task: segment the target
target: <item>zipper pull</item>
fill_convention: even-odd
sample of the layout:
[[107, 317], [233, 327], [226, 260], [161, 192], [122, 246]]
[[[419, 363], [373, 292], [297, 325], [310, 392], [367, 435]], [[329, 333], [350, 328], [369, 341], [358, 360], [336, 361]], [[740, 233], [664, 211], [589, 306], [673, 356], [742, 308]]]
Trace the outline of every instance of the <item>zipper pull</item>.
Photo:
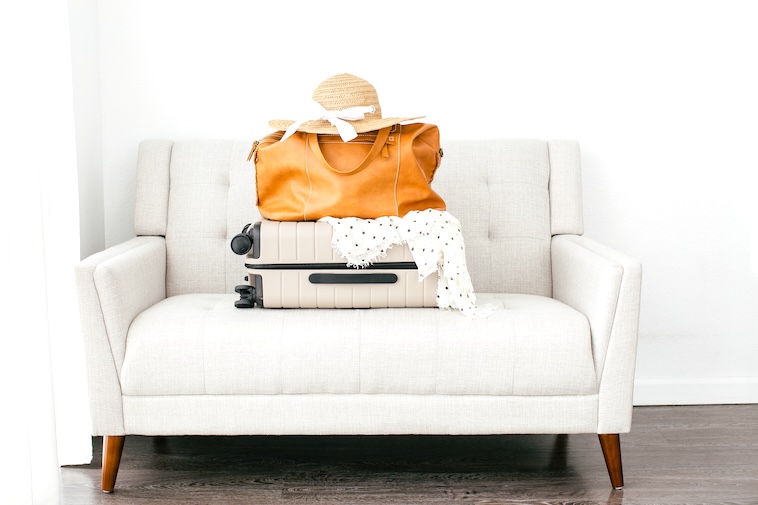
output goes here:
[[260, 142], [257, 140], [255, 140], [252, 145], [251, 150], [247, 159], [247, 161], [250, 161], [253, 157], [256, 152], [257, 152], [258, 146]]

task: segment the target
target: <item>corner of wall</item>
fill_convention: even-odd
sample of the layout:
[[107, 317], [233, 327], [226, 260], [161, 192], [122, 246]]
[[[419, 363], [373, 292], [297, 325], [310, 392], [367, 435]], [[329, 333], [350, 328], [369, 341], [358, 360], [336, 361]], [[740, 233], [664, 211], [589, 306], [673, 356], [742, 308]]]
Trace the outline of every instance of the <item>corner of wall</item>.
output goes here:
[[72, 66], [73, 102], [75, 125], [77, 164], [79, 176], [80, 244], [80, 254], [82, 258], [105, 249], [104, 203], [103, 170], [100, 85], [99, 44], [99, 29], [97, 0], [68, 0]]

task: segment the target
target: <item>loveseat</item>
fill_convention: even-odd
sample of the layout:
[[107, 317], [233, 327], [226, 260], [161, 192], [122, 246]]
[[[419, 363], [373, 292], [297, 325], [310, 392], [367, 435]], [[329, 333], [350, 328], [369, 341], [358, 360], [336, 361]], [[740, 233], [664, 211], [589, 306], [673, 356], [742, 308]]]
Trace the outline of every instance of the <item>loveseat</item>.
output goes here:
[[306, 309], [235, 308], [235, 286], [244, 282], [244, 259], [231, 252], [230, 241], [246, 223], [256, 221], [254, 164], [247, 161], [249, 142], [145, 140], [139, 147], [136, 177], [135, 237], [82, 260], [76, 272], [86, 356], [93, 435], [103, 436], [102, 489], [113, 492], [125, 435], [518, 434], [598, 433], [613, 488], [623, 486], [619, 434], [630, 431], [639, 312], [641, 269], [639, 262], [583, 236], [580, 148], [576, 142], [508, 139], [443, 140], [444, 158], [432, 184], [462, 226], [469, 272], [480, 304], [496, 307], [487, 317], [471, 319], [454, 310], [443, 311], [436, 308]]

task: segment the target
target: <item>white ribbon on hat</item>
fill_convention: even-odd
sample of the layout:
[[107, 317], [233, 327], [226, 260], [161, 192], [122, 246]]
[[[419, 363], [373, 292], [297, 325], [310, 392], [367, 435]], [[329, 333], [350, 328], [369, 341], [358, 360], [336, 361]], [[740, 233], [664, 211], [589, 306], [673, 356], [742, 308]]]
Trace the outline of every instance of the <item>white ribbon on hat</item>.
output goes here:
[[307, 121], [320, 119], [328, 121], [337, 129], [339, 134], [343, 141], [347, 142], [355, 138], [357, 134], [353, 125], [348, 122], [349, 121], [364, 119], [366, 113], [374, 113], [376, 109], [373, 105], [365, 106], [355, 106], [341, 110], [329, 111], [315, 101], [314, 105], [313, 115], [309, 114], [313, 119], [303, 119], [293, 122], [287, 129], [281, 140], [283, 141], [296, 132], [301, 125]]

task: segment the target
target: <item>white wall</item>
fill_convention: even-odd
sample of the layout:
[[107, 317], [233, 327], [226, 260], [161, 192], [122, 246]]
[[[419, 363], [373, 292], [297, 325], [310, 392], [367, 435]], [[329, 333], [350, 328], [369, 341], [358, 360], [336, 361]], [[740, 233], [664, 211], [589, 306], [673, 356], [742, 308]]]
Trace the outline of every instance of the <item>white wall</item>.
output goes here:
[[79, 174], [80, 214], [80, 247], [82, 258], [105, 248], [102, 135], [101, 117], [98, 14], [97, 0], [68, 0], [73, 75], [72, 80], [76, 130], [76, 146]]
[[[487, 0], [395, 2], [281, 2], [149, 0], [100, 0], [98, 29], [100, 92], [101, 129], [102, 161], [105, 245], [111, 246], [132, 236], [135, 164], [138, 142], [146, 137], [255, 139], [268, 132], [268, 119], [295, 118], [320, 80], [347, 71], [369, 80], [378, 89], [384, 115], [426, 114], [426, 121], [438, 124], [444, 138], [492, 137], [573, 138], [583, 145], [585, 234], [640, 259], [644, 268], [636, 404], [758, 402], [758, 205], [755, 195], [757, 166], [758, 112], [756, 64], [758, 35], [750, 2], [663, 2], [541, 1], [494, 3]], [[96, 223], [82, 235], [99, 233]]]

